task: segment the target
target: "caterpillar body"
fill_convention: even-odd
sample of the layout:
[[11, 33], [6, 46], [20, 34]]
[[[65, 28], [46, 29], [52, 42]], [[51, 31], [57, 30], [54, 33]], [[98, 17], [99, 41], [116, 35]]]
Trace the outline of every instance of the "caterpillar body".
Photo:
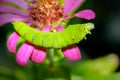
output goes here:
[[47, 32], [39, 31], [29, 26], [23, 22], [13, 22], [13, 25], [17, 33], [26, 40], [31, 43], [37, 46], [41, 46], [47, 48], [62, 48], [67, 46], [70, 45], [80, 42], [81, 40], [85, 38], [86, 34], [90, 33], [90, 30], [94, 28], [94, 25], [91, 23], [81, 24], [71, 25], [67, 27], [67, 28], [60, 32]]

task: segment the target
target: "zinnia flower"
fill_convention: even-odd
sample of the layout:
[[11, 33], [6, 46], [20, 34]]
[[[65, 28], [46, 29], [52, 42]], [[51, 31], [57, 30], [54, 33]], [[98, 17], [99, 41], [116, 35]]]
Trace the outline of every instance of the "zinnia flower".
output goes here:
[[[61, 4], [59, 0], [0, 0], [0, 4], [1, 3], [4, 5], [0, 5], [0, 26], [2, 26], [7, 23], [12, 22], [18, 21], [22, 21], [24, 22], [30, 26], [32, 26], [38, 30], [39, 30], [47, 32], [56, 30], [58, 32], [63, 30], [65, 28], [60, 24], [63, 22], [74, 17], [81, 18], [88, 20], [94, 19], [95, 17], [95, 13], [91, 10], [87, 9], [87, 10], [80, 11], [72, 15], [69, 15], [70, 11], [71, 12], [80, 5], [83, 1], [84, 0], [65, 0], [64, 5]], [[29, 59], [33, 61], [33, 62], [40, 63], [44, 61], [46, 57], [46, 48], [42, 47], [38, 47], [26, 41], [22, 44], [18, 50], [19, 51], [16, 51], [16, 47], [19, 40], [21, 36], [16, 32], [13, 32], [10, 36], [7, 41], [7, 45], [8, 49], [11, 53], [17, 53], [16, 55], [16, 59], [17, 63], [21, 65], [21, 66], [25, 66], [29, 60]], [[72, 61], [81, 59], [81, 54], [79, 49], [75, 44], [73, 45], [67, 46], [67, 47], [62, 49], [63, 54], [67, 59]], [[12, 4], [13, 6], [7, 5], [5, 4]], [[15, 6], [14, 8], [14, 5], [18, 7], [16, 8]]]

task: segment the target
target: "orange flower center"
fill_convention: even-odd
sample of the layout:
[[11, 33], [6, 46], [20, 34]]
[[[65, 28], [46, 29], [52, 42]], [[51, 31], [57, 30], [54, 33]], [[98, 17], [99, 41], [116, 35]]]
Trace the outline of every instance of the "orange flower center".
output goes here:
[[32, 6], [30, 10], [29, 9], [30, 15], [33, 19], [36, 23], [37, 21], [37, 24], [48, 25], [52, 25], [53, 23], [58, 21], [63, 15], [63, 10], [60, 4], [59, 0], [37, 0], [36, 3], [32, 4]]

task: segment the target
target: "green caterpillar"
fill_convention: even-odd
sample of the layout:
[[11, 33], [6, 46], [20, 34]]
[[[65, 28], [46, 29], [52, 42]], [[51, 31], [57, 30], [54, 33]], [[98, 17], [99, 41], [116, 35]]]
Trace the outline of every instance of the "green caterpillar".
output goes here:
[[94, 25], [92, 23], [80, 24], [71, 25], [69, 26], [64, 30], [60, 32], [47, 32], [39, 31], [29, 26], [23, 22], [13, 22], [14, 27], [15, 29], [18, 33], [22, 37], [29, 42], [35, 45], [40, 46], [47, 48], [62, 48], [67, 46], [70, 45], [80, 42], [84, 37], [85, 39], [86, 34], [90, 33], [90, 30], [94, 28]]

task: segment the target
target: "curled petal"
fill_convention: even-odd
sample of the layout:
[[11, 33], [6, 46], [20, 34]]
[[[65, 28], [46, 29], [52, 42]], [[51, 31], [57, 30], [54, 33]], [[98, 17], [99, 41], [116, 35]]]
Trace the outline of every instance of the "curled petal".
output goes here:
[[68, 47], [63, 49], [62, 52], [63, 50], [63, 54], [68, 60], [72, 61], [81, 59], [81, 54], [79, 48], [75, 45], [70, 45], [72, 46], [68, 46]]
[[38, 48], [40, 49], [34, 49], [33, 53], [31, 57], [31, 59], [33, 62], [40, 63], [44, 61], [46, 57], [46, 50], [42, 48]]
[[10, 14], [0, 14], [0, 26], [2, 26], [7, 23], [15, 21], [26, 21], [24, 22], [30, 21], [30, 18], [24, 17], [18, 15]]
[[18, 41], [20, 37], [19, 36], [16, 32], [13, 32], [9, 37], [7, 41], [7, 45], [8, 49], [11, 53], [15, 53], [16, 52], [16, 48]]
[[56, 29], [57, 32], [59, 32], [65, 29], [63, 28], [65, 27], [60, 26], [57, 26]]
[[65, 0], [64, 7], [63, 6], [64, 15], [67, 15], [68, 14], [81, 4], [84, 0]]
[[85, 10], [81, 11], [75, 14], [76, 17], [81, 18], [88, 20], [94, 19], [95, 17], [95, 13], [91, 10]]
[[16, 60], [19, 65], [24, 66], [27, 64], [28, 60], [29, 60], [34, 48], [33, 46], [27, 43], [23, 43], [21, 47], [19, 49], [16, 56]]
[[24, 12], [18, 9], [8, 6], [0, 5], [0, 12], [8, 12], [18, 14], [23, 16], [27, 16], [30, 15], [26, 12]]
[[5, 2], [14, 4], [19, 6], [25, 9], [29, 8], [28, 7], [28, 4], [24, 1], [26, 0], [0, 0], [0, 2]]

